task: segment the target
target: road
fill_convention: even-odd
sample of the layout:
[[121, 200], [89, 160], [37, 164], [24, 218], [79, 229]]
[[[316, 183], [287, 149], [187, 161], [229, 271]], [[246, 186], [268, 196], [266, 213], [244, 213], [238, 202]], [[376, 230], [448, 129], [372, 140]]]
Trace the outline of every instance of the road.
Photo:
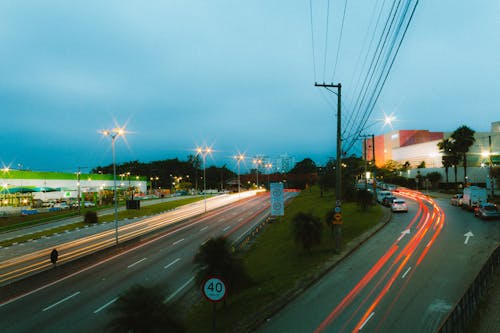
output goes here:
[[434, 332], [473, 279], [491, 252], [500, 243], [500, 223], [479, 221], [470, 213], [449, 205], [448, 201], [439, 199], [433, 201], [409, 191], [398, 194], [408, 198], [409, 214], [394, 214], [391, 222], [383, 229], [333, 269], [313, 286], [295, 299], [260, 328], [259, 332], [401, 332], [407, 331], [420, 332]]
[[269, 195], [265, 194], [226, 206], [174, 226], [170, 229], [159, 234], [150, 240], [108, 259], [96, 263], [70, 276], [51, 283], [21, 296], [0, 303], [0, 317], [2, 332], [81, 332], [102, 331], [110, 316], [107, 311], [121, 293], [133, 284], [160, 285], [166, 292], [168, 302], [181, 296], [186, 290], [194, 285], [194, 277], [192, 259], [200, 245], [212, 237], [224, 235], [232, 239], [238, 238], [250, 228], [253, 223], [269, 213]]

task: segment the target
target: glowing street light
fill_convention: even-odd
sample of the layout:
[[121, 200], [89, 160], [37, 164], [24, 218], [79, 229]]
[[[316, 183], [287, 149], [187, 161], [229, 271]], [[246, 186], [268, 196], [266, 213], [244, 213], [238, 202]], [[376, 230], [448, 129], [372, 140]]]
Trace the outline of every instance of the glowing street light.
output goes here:
[[259, 187], [259, 182], [258, 178], [259, 170], [259, 165], [262, 164], [262, 160], [259, 158], [257, 158], [253, 160], [253, 163], [256, 164], [256, 180], [257, 190]]
[[237, 161], [238, 171], [238, 193], [240, 193], [240, 162], [245, 158], [244, 154], [241, 154], [240, 152], [240, 154], [234, 157]]
[[116, 172], [115, 142], [116, 138], [121, 137], [119, 136], [124, 136], [125, 132], [125, 128], [115, 128], [111, 130], [102, 130], [101, 133], [105, 136], [109, 136], [111, 139], [112, 151], [113, 167], [114, 195], [114, 212], [115, 232], [115, 236], [116, 244], [118, 244], [118, 218], [117, 195]]
[[270, 171], [273, 166], [272, 163], [266, 163], [265, 166], [267, 170], [267, 183], [268, 183], [267, 185], [269, 191], [270, 189]]
[[204, 209], [206, 213], [206, 210], [206, 162], [206, 158], [207, 154], [210, 154], [214, 150], [210, 147], [206, 146], [204, 147], [197, 147], [196, 149], [197, 155], [201, 155], [203, 160], [203, 177], [204, 189], [203, 193], [204, 197]]

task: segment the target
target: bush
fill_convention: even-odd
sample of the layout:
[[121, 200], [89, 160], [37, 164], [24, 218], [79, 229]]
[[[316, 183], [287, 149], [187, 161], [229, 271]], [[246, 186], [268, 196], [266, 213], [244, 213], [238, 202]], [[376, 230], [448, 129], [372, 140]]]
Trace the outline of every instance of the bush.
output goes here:
[[98, 217], [97, 212], [93, 211], [87, 211], [84, 216], [84, 222], [90, 224], [99, 222], [98, 221]]

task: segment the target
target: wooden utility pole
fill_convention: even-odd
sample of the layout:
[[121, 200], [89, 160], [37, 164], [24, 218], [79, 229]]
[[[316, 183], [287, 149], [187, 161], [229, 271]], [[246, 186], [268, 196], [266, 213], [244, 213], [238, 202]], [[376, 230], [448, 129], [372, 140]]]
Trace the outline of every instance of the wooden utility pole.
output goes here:
[[[342, 241], [341, 239], [342, 231], [341, 229], [342, 225], [342, 211], [341, 207], [342, 203], [341, 194], [342, 190], [341, 183], [342, 157], [342, 150], [341, 127], [341, 85], [339, 82], [337, 85], [331, 84], [321, 84], [315, 83], [315, 87], [322, 87], [337, 95], [338, 99], [337, 112], [337, 121], [336, 164], [336, 178], [335, 191], [336, 199], [335, 214], [335, 218], [333, 222], [334, 226], [335, 241], [336, 247], [336, 251], [340, 253]], [[337, 92], [331, 90], [330, 88], [337, 88]]]

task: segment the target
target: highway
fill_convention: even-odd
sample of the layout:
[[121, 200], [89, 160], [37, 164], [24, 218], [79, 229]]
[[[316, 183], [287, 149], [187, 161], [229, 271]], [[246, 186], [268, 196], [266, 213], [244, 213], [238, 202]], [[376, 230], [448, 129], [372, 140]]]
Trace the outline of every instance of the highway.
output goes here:
[[498, 223], [481, 221], [457, 207], [450, 206], [447, 200], [434, 200], [411, 191], [402, 191], [395, 196], [406, 198], [409, 205], [409, 214], [394, 214], [391, 222], [357, 250], [342, 261], [319, 281], [271, 318], [260, 328], [259, 332], [403, 332], [434, 332], [473, 279], [491, 252], [500, 243], [500, 227]]
[[192, 260], [200, 245], [212, 237], [223, 235], [235, 240], [246, 232], [257, 222], [269, 213], [269, 194], [262, 194], [223, 207], [180, 223], [173, 224], [171, 228], [161, 232], [149, 240], [107, 259], [97, 262], [69, 276], [52, 282], [15, 298], [0, 300], [0, 317], [2, 332], [79, 332], [102, 331], [110, 316], [107, 310], [116, 300], [119, 294], [135, 283], [147, 285], [160, 285], [166, 292], [166, 301], [174, 301], [195, 284]]

